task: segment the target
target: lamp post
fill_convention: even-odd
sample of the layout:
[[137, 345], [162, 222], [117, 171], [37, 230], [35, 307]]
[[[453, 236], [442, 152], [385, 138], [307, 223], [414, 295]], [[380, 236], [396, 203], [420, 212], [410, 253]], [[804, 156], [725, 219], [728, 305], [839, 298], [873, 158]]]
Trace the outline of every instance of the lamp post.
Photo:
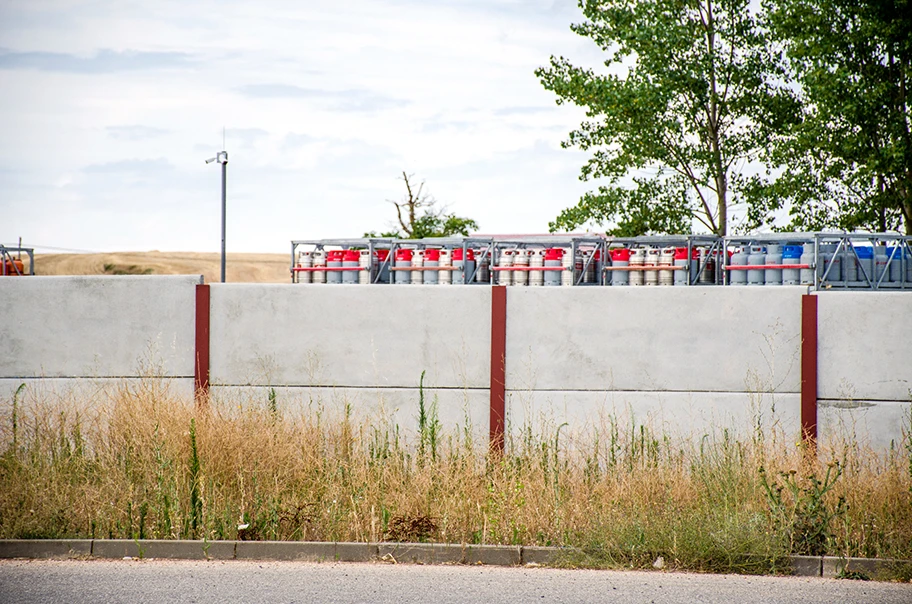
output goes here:
[[226, 176], [228, 159], [228, 155], [226, 151], [219, 151], [216, 157], [206, 160], [206, 164], [217, 162], [221, 164], [222, 170], [221, 205], [221, 282], [226, 283]]

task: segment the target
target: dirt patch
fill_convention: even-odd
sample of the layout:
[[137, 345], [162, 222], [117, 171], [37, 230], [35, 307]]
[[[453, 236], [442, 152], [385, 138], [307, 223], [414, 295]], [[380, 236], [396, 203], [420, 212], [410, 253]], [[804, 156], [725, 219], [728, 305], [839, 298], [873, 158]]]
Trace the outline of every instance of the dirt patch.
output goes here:
[[[35, 254], [35, 271], [37, 275], [149, 275], [203, 274], [207, 283], [220, 281], [220, 253], [168, 252], [152, 251], [148, 252], [124, 252], [89, 254]], [[290, 256], [283, 254], [229, 253], [226, 262], [226, 278], [228, 282], [281, 283], [290, 282]]]

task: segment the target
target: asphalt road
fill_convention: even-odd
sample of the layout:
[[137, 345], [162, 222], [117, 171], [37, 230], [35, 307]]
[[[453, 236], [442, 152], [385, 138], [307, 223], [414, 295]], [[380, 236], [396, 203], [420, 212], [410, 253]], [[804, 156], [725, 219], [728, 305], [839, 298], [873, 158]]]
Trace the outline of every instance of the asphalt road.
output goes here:
[[867, 602], [909, 604], [912, 600], [912, 584], [894, 584], [813, 578], [683, 574], [679, 573], [599, 571], [457, 566], [434, 566], [340, 563], [253, 562], [241, 561], [207, 562], [153, 560], [137, 561], [48, 561], [0, 560], [0, 603], [58, 602], [71, 604], [105, 602], [139, 603], [144, 602], [261, 602], [265, 603], [346, 602], [393, 603], [428, 602], [474, 603], [481, 602], [520, 602], [727, 603], [802, 603], [806, 602], [859, 603]]

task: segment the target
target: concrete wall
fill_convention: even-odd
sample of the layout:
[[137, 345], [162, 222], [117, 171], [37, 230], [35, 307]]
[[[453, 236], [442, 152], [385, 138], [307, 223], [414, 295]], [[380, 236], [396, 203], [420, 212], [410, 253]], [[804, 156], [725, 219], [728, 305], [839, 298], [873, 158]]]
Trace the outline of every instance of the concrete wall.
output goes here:
[[379, 415], [405, 426], [414, 426], [418, 407], [418, 384], [424, 370], [428, 405], [436, 398], [441, 421], [450, 429], [469, 422], [477, 438], [486, 438], [488, 428], [491, 314], [491, 288], [482, 287], [369, 287], [354, 285], [314, 286], [218, 284], [211, 285], [211, 386], [215, 397], [235, 397], [252, 389], [265, 402], [267, 387], [274, 387], [280, 404], [295, 408], [318, 401], [336, 414], [348, 404], [361, 416]]
[[912, 294], [897, 292], [880, 292], [876, 293], [831, 291], [818, 293], [818, 417], [822, 434], [837, 431], [853, 434], [879, 448], [888, 447], [891, 440], [899, 442], [902, 427], [911, 428], [912, 398]]
[[506, 382], [508, 393], [508, 410], [512, 425], [569, 422], [571, 426], [585, 427], [600, 417], [615, 416], [652, 424], [656, 429], [671, 432], [696, 432], [723, 426], [751, 428], [753, 416], [765, 409], [767, 421], [777, 421], [784, 430], [797, 433], [800, 419], [800, 301], [804, 288], [509, 288], [507, 300]]
[[[568, 421], [567, 432], [586, 432], [604, 421], [646, 423], [665, 433], [699, 434], [723, 427], [748, 432], [758, 423], [795, 438], [800, 426], [800, 341], [802, 288], [529, 288], [511, 287], [507, 293], [506, 391], [508, 428], [516, 435], [527, 426], [547, 431]], [[384, 417], [405, 427], [416, 425], [419, 378], [424, 371], [427, 403], [436, 401], [441, 419], [448, 428], [468, 426], [482, 442], [488, 433], [491, 315], [490, 287], [396, 287], [217, 284], [211, 285], [211, 392], [216, 399], [264, 405], [272, 388], [283, 408], [304, 409], [316, 405], [330, 414], [352, 409], [357, 417]], [[194, 370], [196, 277], [143, 277], [45, 277], [0, 280], [0, 297], [5, 301], [0, 331], [0, 397], [7, 402], [21, 382], [33, 391], [54, 392], [76, 387], [90, 394], [145, 375], [166, 378], [178, 392], [191, 396]], [[819, 293], [819, 421], [821, 438], [844, 432], [880, 448], [900, 438], [912, 408], [912, 297], [909, 293], [823, 292]]]
[[96, 390], [103, 384], [145, 375], [172, 379], [182, 392], [192, 392], [195, 337], [195, 286], [202, 278], [198, 276], [86, 276], [82, 277], [37, 277], [0, 279], [0, 300], [4, 301], [0, 325], [0, 395], [6, 400], [23, 381], [31, 388], [63, 392], [86, 380], [81, 387]]

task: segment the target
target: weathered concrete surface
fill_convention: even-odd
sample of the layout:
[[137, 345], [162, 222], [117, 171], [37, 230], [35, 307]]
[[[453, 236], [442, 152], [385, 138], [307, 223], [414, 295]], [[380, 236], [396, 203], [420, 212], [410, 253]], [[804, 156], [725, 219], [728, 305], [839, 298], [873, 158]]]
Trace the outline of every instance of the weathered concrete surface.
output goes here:
[[[277, 408], [282, 415], [292, 416], [320, 411], [325, 418], [343, 418], [347, 408], [353, 422], [372, 421], [378, 428], [383, 424], [399, 426], [403, 437], [418, 430], [419, 388], [282, 387], [274, 387]], [[489, 395], [487, 389], [443, 389], [425, 388], [424, 394], [427, 413], [435, 404], [438, 420], [447, 432], [470, 433], [475, 441], [487, 443], [489, 419]], [[211, 392], [214, 401], [229, 408], [247, 408], [254, 405], [264, 408], [268, 405], [270, 388], [265, 386], [247, 387], [213, 386]]]
[[508, 289], [507, 302], [506, 386], [512, 390], [616, 390], [718, 392], [748, 392], [756, 388], [783, 393], [799, 393], [800, 299], [804, 288], [704, 288], [699, 287], [513, 288]]
[[77, 409], [81, 406], [96, 406], [99, 401], [108, 400], [124, 389], [136, 389], [153, 387], [177, 399], [192, 400], [194, 391], [194, 381], [192, 377], [176, 378], [152, 378], [26, 378], [22, 379], [0, 378], [0, 404], [11, 404], [14, 395], [21, 385], [25, 383], [25, 387], [20, 391], [18, 401], [27, 405], [34, 402], [50, 403], [56, 401], [66, 402], [67, 407]]
[[912, 430], [912, 403], [906, 402], [851, 400], [818, 400], [818, 432], [822, 445], [841, 437], [846, 442], [851, 442], [880, 451], [887, 451], [892, 446], [896, 448], [900, 447], [904, 437], [904, 432]]
[[800, 433], [800, 394], [725, 392], [694, 393], [688, 392], [627, 392], [605, 391], [577, 392], [547, 391], [508, 391], [507, 423], [511, 434], [516, 437], [530, 427], [534, 433], [552, 434], [558, 426], [568, 423], [561, 431], [561, 438], [592, 438], [594, 430], [603, 436], [611, 433], [612, 423], [623, 433], [643, 425], [658, 435], [701, 438], [704, 434], [721, 434], [723, 429], [734, 435], [748, 437], [757, 426], [762, 426], [767, 437], [774, 432], [791, 443]]
[[193, 376], [195, 309], [195, 285], [200, 282], [200, 276], [86, 276], [82, 277], [36, 277], [0, 280], [0, 298], [4, 303], [4, 318], [0, 325], [0, 378], [79, 377], [113, 377], [151, 375], [180, 377]]
[[353, 285], [314, 287], [275, 285], [213, 284], [211, 290], [211, 380], [214, 385], [304, 385], [334, 387], [342, 386], [415, 388], [422, 371], [426, 371], [425, 385], [454, 388], [488, 388], [490, 368], [490, 287], [369, 287]]
[[91, 554], [92, 541], [88, 539], [25, 539], [21, 540], [0, 540], [0, 558], [66, 558], [87, 556]]
[[818, 292], [818, 396], [822, 399], [869, 401], [873, 400], [912, 403], [912, 294], [899, 292], [825, 292]]

